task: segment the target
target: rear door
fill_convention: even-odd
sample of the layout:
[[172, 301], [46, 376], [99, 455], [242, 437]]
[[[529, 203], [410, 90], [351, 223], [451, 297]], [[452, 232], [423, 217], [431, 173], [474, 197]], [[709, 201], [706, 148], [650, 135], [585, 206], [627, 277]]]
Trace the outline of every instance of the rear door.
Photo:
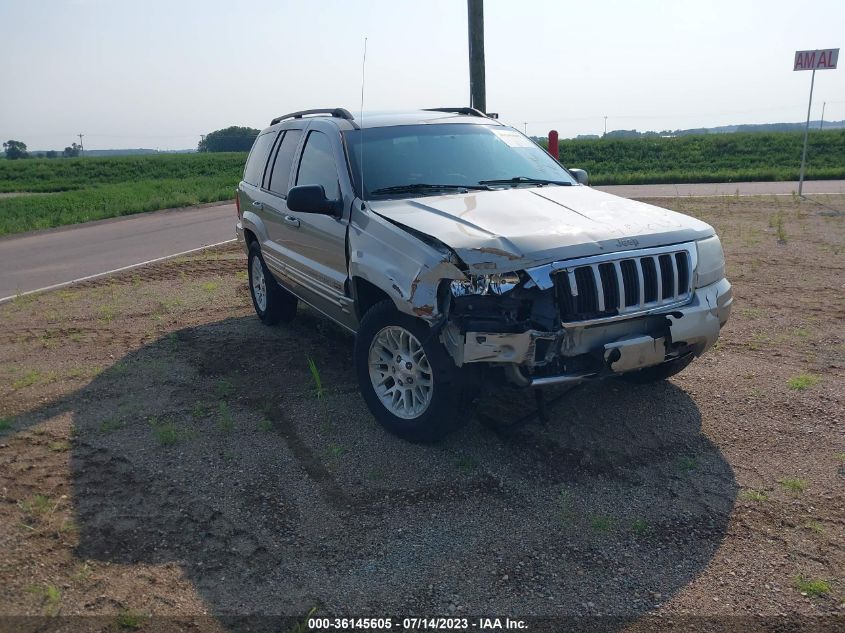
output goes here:
[[303, 130], [299, 128], [286, 128], [281, 131], [270, 157], [259, 196], [260, 203], [258, 211], [266, 227], [267, 239], [263, 246], [265, 260], [270, 268], [285, 281], [288, 288], [294, 283], [285, 270], [286, 257], [282, 243], [285, 232], [285, 224], [289, 215], [286, 203], [287, 193], [290, 187], [291, 175], [295, 157], [303, 135]]
[[[269, 157], [278, 135], [278, 130], [272, 130], [259, 135], [254, 143], [246, 162], [243, 178], [239, 187], [239, 199], [241, 211], [249, 221], [253, 222], [254, 218], [250, 219], [250, 214], [257, 216], [259, 220], [264, 221], [262, 209], [264, 196], [262, 192], [262, 187], [267, 169]], [[258, 237], [263, 247], [267, 237], [266, 232], [262, 232], [259, 225], [256, 225]]]

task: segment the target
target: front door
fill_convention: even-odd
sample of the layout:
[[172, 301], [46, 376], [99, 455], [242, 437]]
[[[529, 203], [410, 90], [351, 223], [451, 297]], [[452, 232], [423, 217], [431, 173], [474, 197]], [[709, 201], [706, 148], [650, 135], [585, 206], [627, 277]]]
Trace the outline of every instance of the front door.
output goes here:
[[[283, 244], [287, 256], [291, 274], [298, 276], [307, 294], [303, 298], [316, 308], [349, 325], [354, 321], [349, 299], [345, 296], [345, 285], [347, 278], [346, 237], [346, 220], [319, 214], [289, 212], [286, 222]], [[335, 154], [330, 137], [322, 131], [311, 129], [307, 134], [296, 171], [294, 185], [322, 185], [328, 198], [334, 200], [341, 199], [337, 165]]]
[[[279, 212], [271, 230], [273, 246], [277, 251], [281, 266], [280, 275], [286, 279], [291, 290], [310, 305], [350, 328], [354, 328], [356, 324], [352, 302], [345, 292], [347, 276], [346, 238], [347, 220], [320, 214], [292, 212], [286, 207], [286, 200], [277, 200]], [[339, 135], [336, 139], [317, 129], [307, 129], [304, 139], [298, 138], [299, 160], [291, 170], [291, 186], [321, 184], [329, 199], [339, 200], [342, 196], [339, 183], [337, 153], [341, 151]], [[283, 171], [287, 169], [281, 161], [288, 139], [283, 139], [274, 165]], [[274, 174], [270, 184], [271, 190], [276, 177]]]

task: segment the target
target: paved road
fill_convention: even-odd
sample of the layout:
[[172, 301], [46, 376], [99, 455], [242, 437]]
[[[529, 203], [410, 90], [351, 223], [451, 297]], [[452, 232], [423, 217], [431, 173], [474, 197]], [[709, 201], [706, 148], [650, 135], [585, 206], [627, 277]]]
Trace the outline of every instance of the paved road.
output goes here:
[[[94, 276], [127, 268], [233, 239], [235, 211], [234, 203], [212, 206], [162, 211], [124, 217], [0, 239], [0, 302], [19, 294], [55, 287]], [[790, 194], [797, 189], [797, 182], [762, 182], [665, 185], [625, 185], [596, 187], [602, 190], [626, 197], [657, 197], [735, 195], [738, 189], [741, 195]], [[845, 193], [845, 181], [813, 181], [805, 184], [805, 194], [830, 193]]]
[[[782, 182], [755, 182], [721, 183], [671, 184], [596, 186], [597, 189], [620, 196], [632, 198], [694, 196], [708, 196], [735, 195], [739, 190], [739, 195], [761, 195], [772, 194], [789, 195], [798, 190], [798, 183], [794, 181]], [[804, 183], [803, 195], [822, 194], [845, 194], [845, 180], [830, 180], [826, 181], [810, 181]]]
[[0, 301], [12, 298], [18, 294], [51, 287], [148, 262], [158, 259], [234, 239], [235, 204], [227, 204], [161, 211], [130, 216], [37, 232], [0, 239]]

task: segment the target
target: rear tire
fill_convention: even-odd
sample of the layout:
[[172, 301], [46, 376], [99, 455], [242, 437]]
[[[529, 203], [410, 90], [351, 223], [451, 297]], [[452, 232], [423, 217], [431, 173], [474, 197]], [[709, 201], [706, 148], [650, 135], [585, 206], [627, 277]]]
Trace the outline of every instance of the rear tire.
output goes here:
[[360, 390], [371, 413], [388, 431], [406, 440], [425, 443], [437, 441], [457, 428], [465, 421], [460, 408], [461, 387], [460, 372], [440, 342], [423, 321], [398, 312], [391, 301], [385, 300], [372, 307], [364, 316], [355, 340], [354, 359]]
[[250, 295], [256, 312], [261, 321], [267, 325], [273, 325], [279, 322], [290, 322], [296, 315], [298, 301], [296, 297], [280, 286], [266, 265], [262, 256], [260, 246], [256, 240], [250, 243], [248, 259], [248, 276]]
[[690, 353], [681, 357], [661, 364], [624, 374], [620, 377], [625, 381], [636, 384], [647, 384], [668, 379], [685, 369], [694, 359], [694, 354]]

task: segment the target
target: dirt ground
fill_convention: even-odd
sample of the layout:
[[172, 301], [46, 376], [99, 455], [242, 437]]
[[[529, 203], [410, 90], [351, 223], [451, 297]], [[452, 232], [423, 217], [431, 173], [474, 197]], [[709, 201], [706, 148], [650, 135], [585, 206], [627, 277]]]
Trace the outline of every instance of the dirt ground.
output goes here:
[[[735, 293], [734, 312], [716, 348], [668, 382], [641, 387], [614, 381], [575, 388], [549, 409], [549, 420], [502, 434], [479, 422], [486, 416], [509, 421], [534, 408], [533, 393], [505, 389], [481, 405], [467, 425], [437, 446], [416, 446], [387, 435], [372, 419], [358, 393], [351, 364], [352, 336], [305, 307], [292, 324], [268, 329], [255, 318], [246, 289], [245, 256], [232, 246], [0, 305], [0, 630], [41, 626], [44, 621], [11, 616], [97, 615], [101, 619], [76, 619], [77, 626], [117, 630], [153, 626], [157, 616], [210, 616], [183, 630], [237, 630], [226, 617], [256, 614], [371, 616], [625, 616], [611, 627], [647, 630], [652, 622], [692, 616], [714, 619], [742, 616], [808, 618], [826, 630], [845, 626], [845, 213], [845, 196], [826, 196], [823, 205], [782, 197], [653, 200], [711, 222], [722, 236]], [[319, 371], [320, 389], [309, 370], [309, 358]]]

